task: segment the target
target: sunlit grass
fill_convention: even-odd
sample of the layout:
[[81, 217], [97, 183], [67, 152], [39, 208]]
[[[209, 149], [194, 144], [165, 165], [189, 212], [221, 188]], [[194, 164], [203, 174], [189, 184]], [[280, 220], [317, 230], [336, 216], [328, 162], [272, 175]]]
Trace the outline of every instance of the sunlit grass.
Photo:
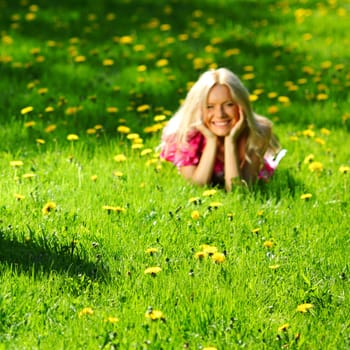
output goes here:
[[[348, 224], [350, 157], [348, 144], [349, 116], [348, 18], [350, 9], [348, 1], [292, 1], [274, 2], [176, 1], [151, 3], [147, 1], [61, 2], [55, 5], [5, 0], [0, 3], [1, 34], [0, 51], [1, 120], [0, 247], [0, 349], [87, 349], [106, 348], [176, 349], [349, 348], [348, 327], [349, 297]], [[229, 194], [219, 188], [199, 188], [185, 182], [173, 166], [160, 160], [157, 149], [162, 129], [201, 72], [221, 65], [234, 70], [249, 88], [254, 109], [274, 121], [276, 134], [288, 152], [270, 183], [257, 185], [253, 190], [238, 189]]]

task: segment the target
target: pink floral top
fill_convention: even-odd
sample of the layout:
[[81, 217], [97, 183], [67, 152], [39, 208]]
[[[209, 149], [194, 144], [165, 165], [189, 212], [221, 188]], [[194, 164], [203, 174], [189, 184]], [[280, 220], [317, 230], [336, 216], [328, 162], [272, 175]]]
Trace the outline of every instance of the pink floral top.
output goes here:
[[[164, 159], [172, 163], [179, 168], [183, 166], [196, 165], [199, 163], [202, 154], [206, 143], [205, 137], [199, 131], [192, 131], [189, 135], [186, 145], [180, 149], [176, 143], [173, 135], [168, 136], [163, 142], [160, 156]], [[268, 181], [274, 173], [280, 159], [284, 156], [286, 151], [282, 149], [278, 162], [274, 157], [266, 155], [264, 158], [264, 163], [262, 168], [259, 173], [258, 178], [263, 180]], [[218, 177], [222, 177], [224, 173], [224, 166], [223, 162], [216, 158], [214, 165], [214, 174]]]

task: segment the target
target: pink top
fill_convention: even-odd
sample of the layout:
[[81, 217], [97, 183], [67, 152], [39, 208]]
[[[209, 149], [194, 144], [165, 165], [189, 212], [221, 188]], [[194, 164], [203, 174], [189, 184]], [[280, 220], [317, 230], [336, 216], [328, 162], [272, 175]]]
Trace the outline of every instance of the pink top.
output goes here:
[[[173, 134], [164, 139], [160, 156], [166, 160], [172, 163], [179, 168], [183, 166], [196, 165], [198, 164], [206, 143], [205, 137], [198, 131], [192, 131], [189, 135], [186, 145], [179, 150], [174, 138]], [[275, 171], [279, 161], [277, 161], [271, 156], [264, 156], [264, 163], [262, 168], [259, 173], [258, 178], [268, 181]], [[217, 176], [223, 176], [224, 170], [224, 166], [223, 162], [216, 158], [214, 165], [214, 174]], [[285, 155], [285, 149], [284, 152], [280, 159]]]

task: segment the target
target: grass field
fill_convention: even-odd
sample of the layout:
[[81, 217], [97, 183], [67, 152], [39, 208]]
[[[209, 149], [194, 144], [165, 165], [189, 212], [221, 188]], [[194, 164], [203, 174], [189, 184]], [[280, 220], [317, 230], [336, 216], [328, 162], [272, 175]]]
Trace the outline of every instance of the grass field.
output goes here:
[[[49, 5], [47, 1], [0, 0], [0, 118], [2, 126], [0, 132], [0, 349], [350, 349], [349, 184], [350, 162], [349, 136], [350, 120], [349, 97], [350, 77], [349, 0], [304, 1], [142, 0], [59, 1]], [[160, 161], [157, 149], [161, 130], [184, 98], [191, 83], [207, 68], [225, 66], [238, 74], [249, 89], [254, 110], [272, 119], [281, 143], [288, 152], [270, 183], [226, 193], [223, 189], [192, 186], [183, 180], [171, 164]]]

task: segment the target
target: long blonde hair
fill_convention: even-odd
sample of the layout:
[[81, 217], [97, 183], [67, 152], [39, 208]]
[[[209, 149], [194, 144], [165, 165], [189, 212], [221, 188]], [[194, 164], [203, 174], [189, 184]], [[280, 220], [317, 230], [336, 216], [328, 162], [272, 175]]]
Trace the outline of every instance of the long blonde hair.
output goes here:
[[189, 132], [195, 129], [195, 125], [203, 120], [202, 112], [207, 102], [208, 94], [213, 86], [217, 84], [228, 86], [233, 99], [241, 108], [247, 122], [249, 133], [246, 145], [246, 156], [249, 161], [248, 154], [252, 151], [258, 154], [258, 149], [262, 143], [268, 142], [267, 152], [274, 153], [279, 149], [279, 145], [275, 137], [271, 134], [272, 122], [268, 119], [254, 113], [249, 98], [249, 92], [237, 76], [225, 67], [208, 71], [202, 74], [189, 91], [183, 103], [164, 129], [163, 132], [163, 140], [171, 136], [174, 141], [180, 145], [186, 143]]

